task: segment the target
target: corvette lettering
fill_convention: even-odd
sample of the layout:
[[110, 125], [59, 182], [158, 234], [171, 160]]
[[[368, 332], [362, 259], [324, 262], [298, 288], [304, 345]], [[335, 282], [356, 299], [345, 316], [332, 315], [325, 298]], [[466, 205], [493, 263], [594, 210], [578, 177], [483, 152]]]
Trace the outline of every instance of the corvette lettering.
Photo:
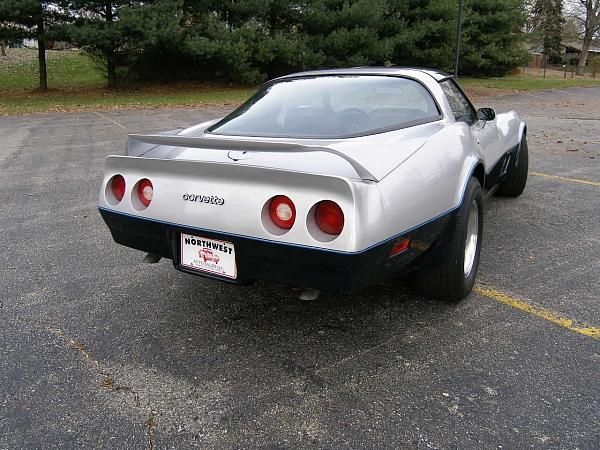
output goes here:
[[213, 196], [190, 194], [187, 193], [183, 194], [183, 201], [189, 201], [203, 203], [211, 204], [220, 206], [224, 205], [225, 201], [224, 199], [217, 196]]

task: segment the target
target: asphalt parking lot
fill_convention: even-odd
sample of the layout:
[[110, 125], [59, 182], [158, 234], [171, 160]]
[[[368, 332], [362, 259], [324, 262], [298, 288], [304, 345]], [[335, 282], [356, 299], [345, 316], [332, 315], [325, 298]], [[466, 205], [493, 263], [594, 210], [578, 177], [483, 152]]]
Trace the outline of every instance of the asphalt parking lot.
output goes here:
[[127, 133], [162, 130], [189, 125], [224, 114], [218, 110], [148, 110], [0, 118], [0, 449], [75, 448], [560, 448], [596, 449], [600, 447], [600, 148], [600, 88], [588, 88], [495, 97], [477, 105], [518, 110], [528, 123], [531, 173], [527, 189], [519, 199], [493, 198], [486, 205], [484, 239], [477, 291], [457, 306], [424, 300], [400, 282], [392, 282], [351, 294], [324, 293], [318, 302], [299, 302], [296, 290], [263, 282], [249, 287], [235, 287], [179, 273], [165, 260], [152, 266], [141, 263], [143, 254], [114, 244], [95, 207], [105, 155], [123, 152]]

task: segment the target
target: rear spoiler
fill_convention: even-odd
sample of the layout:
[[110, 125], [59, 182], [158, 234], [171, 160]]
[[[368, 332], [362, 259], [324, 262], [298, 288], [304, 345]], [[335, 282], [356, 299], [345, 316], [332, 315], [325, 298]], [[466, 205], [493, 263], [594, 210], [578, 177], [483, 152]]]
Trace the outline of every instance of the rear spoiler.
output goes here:
[[294, 143], [288, 143], [265, 141], [256, 141], [239, 139], [219, 138], [178, 136], [154, 134], [150, 135], [130, 134], [129, 139], [149, 144], [202, 149], [220, 151], [247, 151], [269, 153], [284, 152], [299, 153], [324, 152], [336, 155], [344, 159], [354, 168], [361, 179], [367, 181], [378, 181], [376, 177], [357, 161], [346, 154], [331, 148], [311, 145], [305, 145]]

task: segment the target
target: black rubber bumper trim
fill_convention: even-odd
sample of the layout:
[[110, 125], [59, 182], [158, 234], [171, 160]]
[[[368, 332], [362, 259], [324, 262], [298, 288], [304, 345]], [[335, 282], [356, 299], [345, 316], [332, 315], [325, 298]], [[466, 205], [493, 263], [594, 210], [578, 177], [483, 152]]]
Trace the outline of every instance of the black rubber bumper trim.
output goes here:
[[[434, 220], [402, 236], [412, 239], [410, 247], [403, 253], [390, 259], [390, 252], [395, 240], [386, 242], [360, 253], [342, 253], [257, 240], [173, 225], [147, 219], [135, 217], [100, 209], [100, 213], [110, 230], [115, 242], [125, 246], [171, 259], [178, 270], [231, 283], [246, 284], [256, 280], [271, 280], [295, 286], [331, 289], [351, 290], [380, 282], [392, 276], [418, 267], [428, 250], [439, 244], [448, 233], [454, 214], [450, 213]], [[179, 241], [181, 233], [231, 242], [235, 247], [237, 270], [237, 278], [233, 280], [187, 269], [179, 265]]]

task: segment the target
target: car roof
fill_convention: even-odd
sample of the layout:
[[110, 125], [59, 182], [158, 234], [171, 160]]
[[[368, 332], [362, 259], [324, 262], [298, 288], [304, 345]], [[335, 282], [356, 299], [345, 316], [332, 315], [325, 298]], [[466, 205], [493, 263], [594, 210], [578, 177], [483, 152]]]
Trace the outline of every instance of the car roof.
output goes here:
[[277, 78], [278, 79], [294, 78], [298, 77], [311, 76], [340, 75], [383, 75], [410, 76], [415, 74], [415, 72], [427, 74], [439, 82], [452, 77], [452, 75], [436, 69], [412, 67], [355, 67], [351, 68], [344, 68], [332, 69], [316, 70], [300, 72], [287, 75]]

